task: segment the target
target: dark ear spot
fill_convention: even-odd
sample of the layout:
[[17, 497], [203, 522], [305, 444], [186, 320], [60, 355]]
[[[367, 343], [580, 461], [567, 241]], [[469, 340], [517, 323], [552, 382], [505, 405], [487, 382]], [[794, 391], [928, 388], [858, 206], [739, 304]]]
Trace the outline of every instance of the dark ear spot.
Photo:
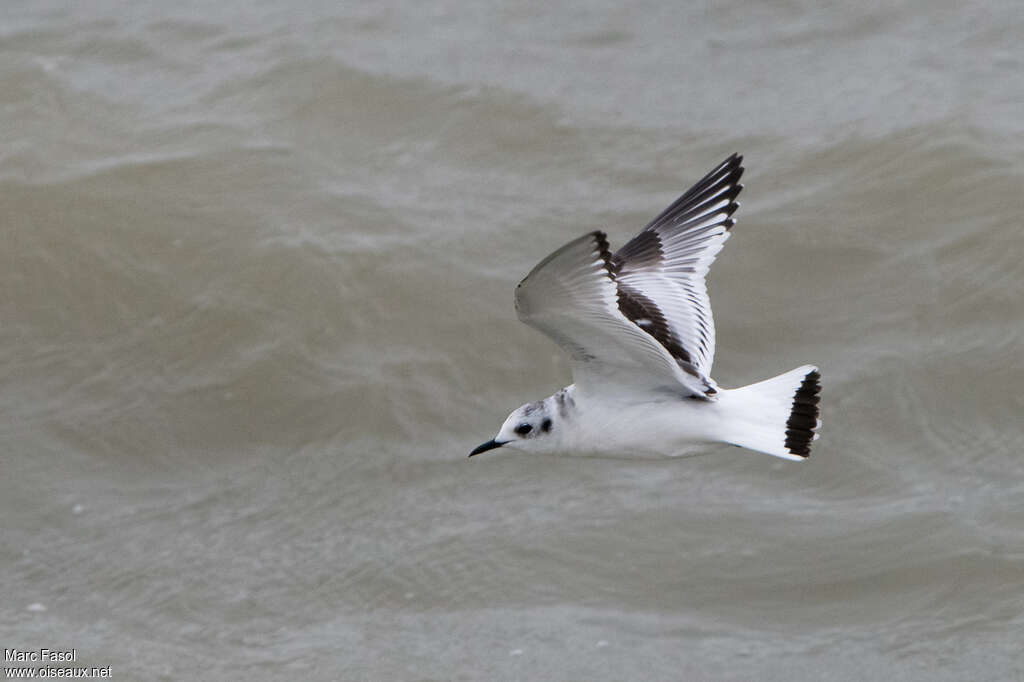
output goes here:
[[552, 426], [552, 422], [550, 418], [545, 418], [541, 424], [541, 428], [542, 432], [546, 433], [550, 431]]

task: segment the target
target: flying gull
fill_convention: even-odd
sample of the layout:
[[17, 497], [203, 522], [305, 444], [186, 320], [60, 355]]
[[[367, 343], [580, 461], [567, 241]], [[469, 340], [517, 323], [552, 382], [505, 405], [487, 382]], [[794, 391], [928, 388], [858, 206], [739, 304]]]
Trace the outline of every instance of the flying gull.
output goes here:
[[675, 457], [691, 455], [715, 443], [727, 443], [798, 462], [807, 458], [818, 435], [820, 376], [818, 368], [807, 364], [770, 379], [735, 389], [721, 388], [711, 377], [715, 348], [715, 331], [705, 280], [708, 269], [731, 234], [743, 170], [741, 156], [733, 154], [699, 181], [614, 254], [603, 231], [594, 231], [572, 241], [542, 260], [515, 289], [515, 303], [519, 319], [553, 339], [570, 357], [574, 383], [544, 399], [521, 406], [509, 415], [494, 438], [473, 450], [469, 457], [501, 447], [539, 453], [621, 457]]

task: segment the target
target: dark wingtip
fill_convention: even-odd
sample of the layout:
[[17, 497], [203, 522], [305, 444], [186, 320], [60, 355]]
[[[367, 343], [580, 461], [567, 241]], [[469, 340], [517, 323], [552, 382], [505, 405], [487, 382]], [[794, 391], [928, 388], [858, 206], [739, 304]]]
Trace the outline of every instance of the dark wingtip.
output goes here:
[[684, 225], [690, 220], [703, 215], [719, 201], [726, 198], [730, 203], [724, 212], [727, 218], [740, 206], [735, 200], [744, 187], [740, 182], [745, 169], [742, 165], [743, 156], [735, 152], [719, 164], [678, 198], [643, 229], [648, 230]]
[[603, 260], [606, 272], [611, 279], [615, 280], [615, 270], [612, 259], [612, 255], [606, 233], [600, 230], [596, 230], [591, 233], [598, 251], [599, 256]]
[[810, 455], [811, 444], [816, 437], [816, 431], [819, 426], [819, 409], [821, 386], [820, 381], [821, 375], [819, 370], [815, 369], [806, 374], [794, 396], [791, 413], [787, 423], [785, 447], [792, 454], [806, 458]]

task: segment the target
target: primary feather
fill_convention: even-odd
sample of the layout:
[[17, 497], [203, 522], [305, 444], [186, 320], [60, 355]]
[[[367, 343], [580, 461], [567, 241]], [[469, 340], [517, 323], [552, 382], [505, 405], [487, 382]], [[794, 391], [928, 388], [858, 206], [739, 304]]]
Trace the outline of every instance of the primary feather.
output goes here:
[[714, 358], [715, 330], [704, 277], [728, 236], [743, 171], [742, 157], [734, 154], [692, 187], [612, 256], [604, 232], [596, 231], [574, 240], [539, 263], [516, 289], [516, 307], [521, 320], [546, 334], [567, 351], [573, 360], [573, 380], [584, 389], [607, 383], [646, 390], [673, 389], [713, 401], [718, 388], [709, 375]]

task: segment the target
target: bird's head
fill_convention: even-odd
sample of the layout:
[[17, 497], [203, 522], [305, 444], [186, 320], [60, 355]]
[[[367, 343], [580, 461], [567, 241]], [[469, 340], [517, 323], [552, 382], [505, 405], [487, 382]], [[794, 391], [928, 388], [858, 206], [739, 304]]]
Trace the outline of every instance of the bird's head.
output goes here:
[[470, 453], [471, 457], [499, 447], [506, 447], [524, 451], [543, 453], [557, 450], [557, 418], [547, 401], [537, 401], [522, 405], [511, 413], [504, 422], [494, 439], [480, 445]]

